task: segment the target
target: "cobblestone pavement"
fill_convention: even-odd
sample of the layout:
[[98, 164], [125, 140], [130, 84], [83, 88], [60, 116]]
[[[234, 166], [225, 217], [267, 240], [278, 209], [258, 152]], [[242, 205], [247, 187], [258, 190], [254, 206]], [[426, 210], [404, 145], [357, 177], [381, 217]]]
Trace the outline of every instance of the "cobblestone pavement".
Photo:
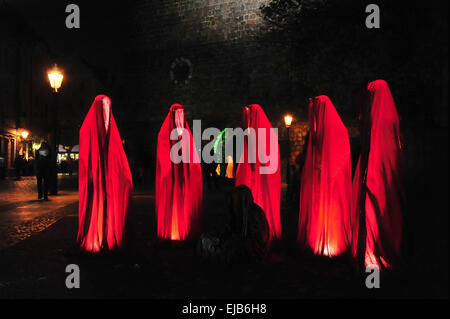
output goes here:
[[23, 202], [27, 202], [32, 200], [37, 199], [37, 195], [36, 178], [31, 176], [27, 176], [18, 181], [13, 179], [0, 180], [0, 211], [5, 206], [13, 204], [17, 204]]
[[63, 188], [59, 191], [58, 196], [51, 196], [49, 202], [37, 200], [36, 183], [35, 177], [29, 177], [27, 176], [18, 181], [12, 179], [0, 181], [0, 250], [9, 247], [47, 228], [61, 218], [67, 215], [68, 210], [63, 208], [76, 205], [78, 201], [78, 195], [76, 189], [76, 176], [59, 176], [60, 183]]
[[[33, 235], [23, 240], [16, 235], [20, 241], [12, 246], [0, 250], [0, 298], [154, 298], [158, 299], [175, 298], [270, 298], [401, 298], [448, 297], [448, 254], [441, 253], [448, 250], [448, 214], [431, 215], [412, 226], [413, 230], [420, 229], [428, 241], [421, 241], [414, 247], [414, 252], [401, 272], [383, 275], [381, 279], [381, 289], [367, 289], [364, 284], [366, 278], [357, 276], [346, 257], [336, 259], [322, 258], [298, 253], [295, 241], [298, 209], [282, 209], [281, 216], [287, 240], [272, 251], [263, 264], [228, 264], [201, 258], [196, 253], [196, 242], [167, 242], [156, 239], [156, 219], [154, 213], [154, 195], [150, 189], [143, 192], [135, 191], [132, 202], [132, 229], [134, 234], [130, 250], [122, 253], [92, 255], [79, 252], [76, 242], [78, 223], [76, 203], [42, 214], [43, 221], [35, 218], [28, 224], [22, 222], [16, 233], [22, 228]], [[212, 233], [223, 226], [226, 212], [226, 194], [230, 191], [230, 187], [223, 185], [219, 190], [204, 189], [203, 231]], [[66, 289], [65, 282], [67, 276], [66, 266], [70, 264], [77, 264], [80, 269], [80, 289]]]

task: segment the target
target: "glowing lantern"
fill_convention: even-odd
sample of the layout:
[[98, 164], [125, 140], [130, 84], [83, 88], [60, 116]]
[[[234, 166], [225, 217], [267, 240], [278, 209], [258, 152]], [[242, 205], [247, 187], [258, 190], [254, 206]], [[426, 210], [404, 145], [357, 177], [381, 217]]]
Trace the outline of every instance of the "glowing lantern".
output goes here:
[[[202, 173], [198, 154], [194, 151], [196, 148], [189, 126], [186, 120], [183, 106], [179, 104], [173, 104], [158, 134], [157, 155], [155, 187], [155, 201], [157, 220], [157, 234], [159, 238], [174, 240], [183, 240], [195, 230], [195, 221], [197, 221], [200, 215], [202, 202]], [[182, 147], [181, 152], [183, 155], [181, 162], [177, 163], [171, 159], [171, 150], [173, 145], [180, 142], [170, 140], [171, 133], [178, 131], [174, 129], [184, 129], [179, 131], [184, 135], [185, 133], [188, 138], [180, 137]]]
[[288, 128], [291, 126], [293, 119], [293, 117], [292, 116], [288, 114], [288, 116], [287, 114], [284, 118], [285, 125], [287, 129]]
[[52, 88], [53, 89], [54, 89], [56, 93], [60, 87], [61, 87], [63, 79], [63, 75], [61, 73], [57, 68], [55, 64], [55, 66], [48, 74], [49, 81]]
[[[104, 126], [104, 111], [105, 105], [112, 106], [109, 97], [102, 95], [98, 95], [93, 102], [80, 130], [78, 151], [79, 150], [79, 212], [77, 241], [83, 251], [96, 253], [103, 249], [108, 250], [122, 249], [125, 245], [126, 223], [133, 186], [132, 177], [127, 158], [122, 145], [119, 132], [111, 108], [109, 114], [109, 120], [108, 135]], [[98, 187], [90, 187], [91, 183]]]
[[[247, 139], [244, 140], [244, 146], [236, 173], [235, 186], [245, 185], [251, 189], [254, 198], [254, 202], [262, 208], [266, 216], [269, 226], [271, 239], [281, 238], [280, 201], [281, 192], [280, 155], [278, 141], [278, 137], [273, 128], [270, 122], [260, 105], [252, 104], [243, 108], [243, 128], [252, 127], [255, 131], [255, 140], [261, 143], [260, 140], [265, 139], [264, 145], [271, 145], [268, 163], [262, 163], [259, 156], [255, 156], [257, 160], [252, 163], [249, 159], [251, 152]], [[270, 166], [275, 169], [269, 173], [262, 171]], [[264, 130], [269, 134], [258, 134]]]
[[350, 144], [347, 129], [341, 119], [330, 99], [323, 95], [311, 99], [308, 106], [310, 133], [306, 155], [301, 177], [298, 234], [299, 245], [311, 248], [315, 254], [333, 257], [343, 253], [347, 248], [352, 235], [350, 230], [352, 226], [351, 209], [352, 190]]
[[23, 139], [27, 139], [29, 135], [29, 132], [27, 131], [23, 131], [22, 130], [21, 135]]

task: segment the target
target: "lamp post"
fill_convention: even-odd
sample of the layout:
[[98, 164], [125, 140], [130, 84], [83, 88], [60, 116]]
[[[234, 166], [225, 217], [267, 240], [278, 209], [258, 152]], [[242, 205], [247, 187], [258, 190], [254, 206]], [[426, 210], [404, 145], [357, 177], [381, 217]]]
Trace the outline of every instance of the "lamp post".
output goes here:
[[24, 154], [23, 154], [28, 161], [28, 143], [27, 139], [29, 135], [29, 132], [25, 130], [24, 130], [20, 133], [22, 140], [24, 152]]
[[291, 191], [290, 178], [290, 155], [291, 151], [290, 142], [290, 128], [292, 124], [293, 118], [290, 114], [288, 114], [284, 116], [284, 120], [285, 126], [287, 130], [287, 154], [286, 175], [286, 185], [287, 183], [286, 199], [287, 203], [289, 200]]
[[55, 64], [53, 68], [48, 73], [48, 77], [50, 85], [54, 93], [55, 99], [53, 107], [54, 108], [53, 113], [53, 118], [54, 116], [53, 122], [54, 136], [53, 138], [54, 152], [52, 152], [52, 161], [53, 165], [52, 174], [52, 180], [50, 188], [50, 193], [53, 195], [57, 195], [58, 190], [57, 183], [57, 163], [58, 143], [57, 139], [58, 127], [58, 115], [57, 111], [58, 111], [56, 100], [56, 95], [60, 87], [61, 87], [64, 76]]

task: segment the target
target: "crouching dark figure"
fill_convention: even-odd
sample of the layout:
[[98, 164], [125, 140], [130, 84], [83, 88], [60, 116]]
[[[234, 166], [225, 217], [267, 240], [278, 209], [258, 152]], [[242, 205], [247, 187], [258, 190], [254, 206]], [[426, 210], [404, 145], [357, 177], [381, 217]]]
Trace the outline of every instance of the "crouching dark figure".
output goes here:
[[266, 256], [269, 245], [269, 227], [263, 210], [254, 202], [251, 190], [246, 186], [242, 185], [233, 189], [232, 193], [229, 197], [229, 211], [227, 224], [222, 234], [216, 237], [205, 234], [202, 235], [197, 246], [198, 253], [202, 256], [216, 257], [223, 261], [230, 262], [250, 261], [248, 262], [260, 261]]

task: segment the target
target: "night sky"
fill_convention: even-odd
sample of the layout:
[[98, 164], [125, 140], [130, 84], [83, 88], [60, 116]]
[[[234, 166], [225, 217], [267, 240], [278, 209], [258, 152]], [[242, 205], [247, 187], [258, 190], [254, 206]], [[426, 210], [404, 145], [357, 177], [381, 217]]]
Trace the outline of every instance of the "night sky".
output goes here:
[[6, 0], [5, 2], [11, 5], [35, 31], [44, 39], [45, 39], [59, 56], [69, 56], [73, 55], [82, 57], [97, 65], [104, 66], [112, 63], [116, 52], [120, 49], [122, 44], [120, 42], [123, 37], [119, 35], [123, 29], [123, 20], [121, 16], [126, 13], [123, 5], [123, 1], [89, 1], [83, 0], [75, 2], [80, 7], [81, 29], [67, 29], [65, 25], [65, 19], [70, 14], [65, 12], [65, 7], [72, 2], [53, 0], [34, 1], [18, 0], [11, 1]]

